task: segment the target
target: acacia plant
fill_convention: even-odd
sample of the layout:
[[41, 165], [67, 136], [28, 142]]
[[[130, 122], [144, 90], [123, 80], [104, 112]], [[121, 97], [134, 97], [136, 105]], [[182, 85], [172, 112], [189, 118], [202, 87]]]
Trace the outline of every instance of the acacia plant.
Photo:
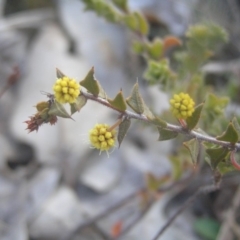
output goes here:
[[[118, 115], [118, 121], [110, 125], [103, 123], [95, 125], [89, 132], [89, 138], [92, 145], [100, 151], [108, 151], [118, 143], [119, 148], [133, 120], [143, 121], [148, 124], [154, 126], [159, 133], [159, 142], [177, 138], [179, 134], [185, 136], [179, 139], [184, 142], [175, 150], [179, 153], [169, 157], [173, 165], [172, 179], [179, 180], [183, 175], [189, 158], [193, 164], [189, 167], [195, 169], [199, 167], [202, 158], [208, 163], [215, 179], [215, 186], [219, 187], [221, 175], [240, 169], [240, 165], [237, 161], [237, 153], [240, 149], [240, 134], [239, 117], [232, 114], [226, 115], [225, 110], [231, 99], [216, 92], [215, 88], [206, 84], [205, 75], [200, 69], [228, 39], [226, 31], [219, 26], [212, 24], [201, 24], [190, 26], [186, 33], [186, 40], [183, 45], [181, 40], [175, 36], [155, 37], [151, 40], [148, 39], [150, 25], [141, 12], [132, 12], [128, 9], [127, 0], [113, 0], [109, 2], [101, 0], [82, 0], [87, 10], [93, 11], [110, 22], [124, 25], [136, 36], [132, 42], [132, 50], [137, 54], [142, 56], [146, 62], [146, 69], [144, 73], [144, 79], [151, 85], [158, 85], [160, 90], [168, 94], [170, 106], [169, 110], [160, 115], [154, 112], [144, 101], [139, 90], [138, 81], [133, 87], [130, 96], [124, 98], [124, 89], [119, 91], [113, 99], [109, 99], [106, 93], [94, 76], [94, 67], [90, 69], [85, 78], [79, 82], [67, 76], [57, 69], [57, 79], [53, 87], [54, 94], [49, 94], [49, 100], [41, 102], [36, 105], [37, 112], [26, 121], [27, 128], [30, 132], [38, 129], [44, 123], [56, 124], [58, 117], [69, 118], [87, 105], [87, 101], [91, 100], [110, 108]], [[158, 179], [150, 174], [147, 179], [147, 189], [157, 192], [165, 181]], [[70, 104], [71, 113], [65, 111], [64, 104]], [[169, 58], [168, 49], [175, 47], [174, 53]]]

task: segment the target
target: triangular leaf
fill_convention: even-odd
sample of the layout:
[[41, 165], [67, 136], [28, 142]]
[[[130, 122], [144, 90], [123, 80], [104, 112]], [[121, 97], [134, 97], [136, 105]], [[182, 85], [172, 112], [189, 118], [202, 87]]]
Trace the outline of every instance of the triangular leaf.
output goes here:
[[233, 124], [233, 123], [230, 122], [228, 126], [226, 131], [220, 136], [216, 138], [218, 140], [225, 141], [233, 143], [236, 143], [238, 140], [238, 133]]
[[238, 134], [238, 140], [240, 140], [240, 126], [238, 122], [236, 117], [234, 117], [232, 121], [234, 127]]
[[184, 146], [189, 150], [192, 160], [192, 161], [195, 165], [197, 162], [198, 157], [200, 152], [200, 145], [201, 143], [195, 138], [193, 139], [192, 139], [189, 141], [183, 143]]
[[131, 120], [127, 118], [125, 118], [121, 123], [119, 126], [117, 140], [118, 138], [119, 148], [121, 144], [131, 124]]
[[151, 123], [152, 123], [159, 127], [163, 128], [167, 127], [167, 123], [163, 120], [158, 117], [153, 117], [155, 118], [151, 119]]
[[107, 94], [106, 93], [100, 84], [98, 80], [97, 82], [99, 87], [99, 92], [98, 96], [104, 99], [107, 99]]
[[62, 78], [67, 75], [65, 75], [65, 74], [61, 72], [57, 67], [56, 70], [56, 74], [57, 78]]
[[87, 100], [87, 98], [85, 96], [81, 95], [80, 96], [79, 95], [74, 103], [70, 104], [71, 108], [71, 115], [72, 115], [76, 112], [78, 111], [78, 113], [85, 104], [86, 104]]
[[149, 108], [145, 103], [143, 100], [144, 111], [143, 114], [150, 120], [154, 119], [156, 117], [154, 115]]
[[173, 139], [177, 137], [178, 133], [170, 130], [168, 130], [161, 128], [158, 127], [158, 131], [160, 135], [159, 136], [158, 141], [163, 141]]
[[106, 100], [111, 104], [111, 106], [120, 111], [124, 112], [126, 110], [127, 106], [125, 100], [123, 96], [122, 91], [119, 91], [119, 92], [115, 97], [113, 100], [109, 99]]
[[219, 148], [214, 148], [206, 149], [206, 153], [208, 154], [210, 158], [210, 162], [213, 169], [216, 169], [217, 165], [222, 161], [225, 159], [229, 152], [230, 151], [226, 148], [221, 147]]
[[56, 101], [54, 101], [51, 105], [50, 109], [48, 113], [50, 115], [58, 116], [61, 117], [66, 118], [70, 118], [72, 119], [70, 115], [68, 113], [63, 106], [63, 105]]
[[141, 114], [144, 112], [144, 105], [143, 100], [139, 92], [139, 90], [138, 83], [136, 83], [133, 88], [131, 94], [126, 100], [127, 103], [136, 113]]
[[187, 124], [187, 128], [190, 130], [191, 130], [196, 127], [197, 124], [200, 118], [201, 113], [204, 103], [199, 104], [198, 106], [196, 106], [194, 111], [191, 117], [190, 117], [186, 119]]
[[94, 76], [94, 67], [92, 67], [90, 71], [89, 71], [87, 75], [80, 83], [80, 85], [84, 87], [91, 93], [95, 96], [99, 96], [98, 95], [100, 91], [100, 89], [99, 85]]

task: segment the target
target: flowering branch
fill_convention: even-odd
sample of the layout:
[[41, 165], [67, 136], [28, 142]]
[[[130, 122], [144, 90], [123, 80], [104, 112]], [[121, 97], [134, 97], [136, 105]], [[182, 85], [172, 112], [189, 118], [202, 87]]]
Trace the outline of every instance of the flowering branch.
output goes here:
[[[176, 125], [168, 123], [165, 129], [179, 133], [186, 135], [190, 137], [195, 138], [201, 141], [205, 141], [211, 143], [224, 147], [230, 150], [234, 150], [239, 151], [240, 149], [240, 143], [236, 143], [233, 145], [232, 143], [225, 141], [218, 140], [214, 137], [202, 134], [194, 130], [189, 131], [189, 130], [181, 126]], [[82, 91], [81, 90], [81, 94], [86, 98], [92, 100], [112, 109], [113, 110], [128, 118], [131, 118], [147, 122], [154, 124], [143, 114], [138, 114], [131, 111], [126, 110], [123, 112], [112, 107], [110, 103], [106, 100], [102, 98], [98, 97], [95, 96], [89, 93]]]

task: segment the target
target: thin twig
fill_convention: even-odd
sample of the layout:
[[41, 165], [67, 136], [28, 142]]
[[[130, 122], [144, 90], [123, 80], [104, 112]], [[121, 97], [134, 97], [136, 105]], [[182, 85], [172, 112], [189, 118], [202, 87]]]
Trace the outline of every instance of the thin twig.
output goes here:
[[92, 224], [92, 226], [93, 228], [101, 238], [105, 240], [111, 240], [111, 236], [110, 238], [105, 232], [100, 229], [96, 223]]
[[198, 195], [205, 192], [210, 192], [215, 191], [220, 188], [219, 187], [218, 185], [212, 185], [208, 186], [205, 186], [201, 187], [185, 202], [177, 211], [173, 216], [169, 218], [169, 219], [164, 226], [163, 226], [152, 240], [157, 240], [169, 227], [178, 216], [188, 207], [189, 207], [190, 204], [194, 202], [194, 201]]
[[[75, 234], [79, 231], [83, 230], [83, 229], [92, 225], [101, 219], [107, 216], [113, 212], [117, 210], [129, 202], [136, 197], [141, 193], [143, 193], [147, 192], [147, 189], [143, 188], [131, 194], [114, 205], [96, 216], [91, 219], [90, 219], [79, 225], [70, 233], [62, 237], [62, 240], [67, 240], [72, 239]], [[192, 178], [195, 174], [191, 172], [191, 174], [183, 179], [177, 181], [167, 186], [166, 186], [159, 188], [157, 192], [160, 193], [166, 192], [181, 184], [190, 182], [188, 180]], [[131, 224], [135, 225], [141, 218], [143, 216], [147, 213], [147, 210], [151, 207], [152, 203], [149, 203], [149, 204], [136, 220], [136, 223], [135, 221]], [[128, 231], [129, 231], [131, 226], [129, 226], [124, 230], [123, 234], [124, 234]]]
[[99, 220], [103, 218], [120, 208], [126, 204], [134, 198], [139, 195], [140, 192], [144, 192], [147, 190], [145, 189], [141, 189], [131, 194], [113, 206], [104, 211], [93, 218], [87, 221], [86, 221], [75, 228], [71, 233], [66, 236], [65, 236], [61, 239], [65, 240], [72, 239], [75, 234], [79, 231], [80, 231], [86, 227], [90, 226]]
[[18, 67], [14, 67], [12, 72], [9, 76], [6, 81], [6, 83], [2, 89], [0, 89], [0, 98], [4, 95], [9, 88], [17, 82], [20, 76], [19, 68]]
[[[208, 142], [227, 148], [231, 150], [235, 150], [239, 151], [240, 149], [240, 143], [233, 144], [229, 142], [217, 140], [216, 138], [206, 135], [204, 135], [196, 131], [192, 130], [193, 131], [188, 131], [181, 126], [173, 125], [175, 124], [166, 123], [166, 125], [165, 129], [166, 129], [179, 133], [184, 134], [190, 137], [195, 138], [201, 141], [205, 141]], [[127, 110], [123, 112], [112, 107], [110, 103], [106, 100], [102, 98], [98, 97], [95, 96], [89, 93], [81, 91], [83, 92], [80, 93], [88, 99], [95, 101], [116, 111], [126, 117], [136, 119], [154, 124], [143, 114], [138, 114]]]
[[146, 214], [151, 207], [154, 201], [150, 201], [144, 209], [145, 210], [142, 210], [139, 216], [133, 221], [122, 231], [118, 237], [114, 238], [114, 240], [116, 240], [120, 239], [125, 235], [140, 221]]

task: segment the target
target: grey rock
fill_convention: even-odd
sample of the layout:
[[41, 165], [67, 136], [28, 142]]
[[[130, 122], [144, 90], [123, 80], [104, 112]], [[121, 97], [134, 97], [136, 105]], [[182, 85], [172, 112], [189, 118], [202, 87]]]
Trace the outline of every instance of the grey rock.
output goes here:
[[30, 220], [34, 218], [41, 211], [44, 204], [55, 191], [58, 185], [60, 178], [60, 173], [57, 169], [51, 168], [43, 168], [45, 169], [40, 169], [34, 177], [28, 182], [26, 188], [27, 186], [28, 192], [27, 190], [26, 205], [26, 212], [29, 219]]
[[121, 177], [123, 168], [122, 170], [122, 164], [120, 163], [121, 159], [120, 156], [121, 156], [117, 151], [119, 150], [115, 150], [115, 152], [111, 154], [110, 152], [110, 157], [107, 157], [107, 155], [104, 151], [100, 156], [96, 157], [96, 156], [88, 161], [88, 162], [92, 161], [82, 170], [82, 172], [80, 175], [80, 182], [86, 186], [99, 193], [105, 193], [114, 188], [119, 181]]
[[0, 221], [0, 232], [1, 240], [28, 240], [28, 233], [26, 224], [22, 223], [14, 223], [8, 224], [2, 221]]
[[69, 188], [65, 187], [60, 187], [56, 193], [46, 202], [43, 208], [41, 213], [32, 222], [29, 229], [30, 236], [36, 240], [41, 239], [59, 239], [64, 236], [68, 232], [73, 230], [78, 224], [84, 221], [83, 214], [80, 203], [77, 197], [73, 191]]
[[[169, 197], [167, 197], [161, 198], [161, 201], [156, 201], [148, 212], [134, 228], [126, 235], [125, 235], [123, 239], [135, 240], [139, 239], [139, 235], [140, 236], [144, 239], [153, 239], [153, 238], [164, 224], [168, 221], [167, 220], [164, 214], [164, 207], [168, 198]], [[177, 239], [180, 240], [189, 239], [189, 234], [189, 232], [184, 232], [184, 231], [173, 224], [170, 231], [168, 231], [164, 232], [160, 239], [165, 240], [173, 240]], [[191, 236], [190, 239], [191, 239], [195, 240], [194, 236]]]
[[0, 233], [1, 239], [8, 240], [24, 240], [28, 239], [27, 224], [24, 212], [25, 196], [26, 189], [23, 181], [16, 180], [12, 180], [6, 177], [0, 176]]

